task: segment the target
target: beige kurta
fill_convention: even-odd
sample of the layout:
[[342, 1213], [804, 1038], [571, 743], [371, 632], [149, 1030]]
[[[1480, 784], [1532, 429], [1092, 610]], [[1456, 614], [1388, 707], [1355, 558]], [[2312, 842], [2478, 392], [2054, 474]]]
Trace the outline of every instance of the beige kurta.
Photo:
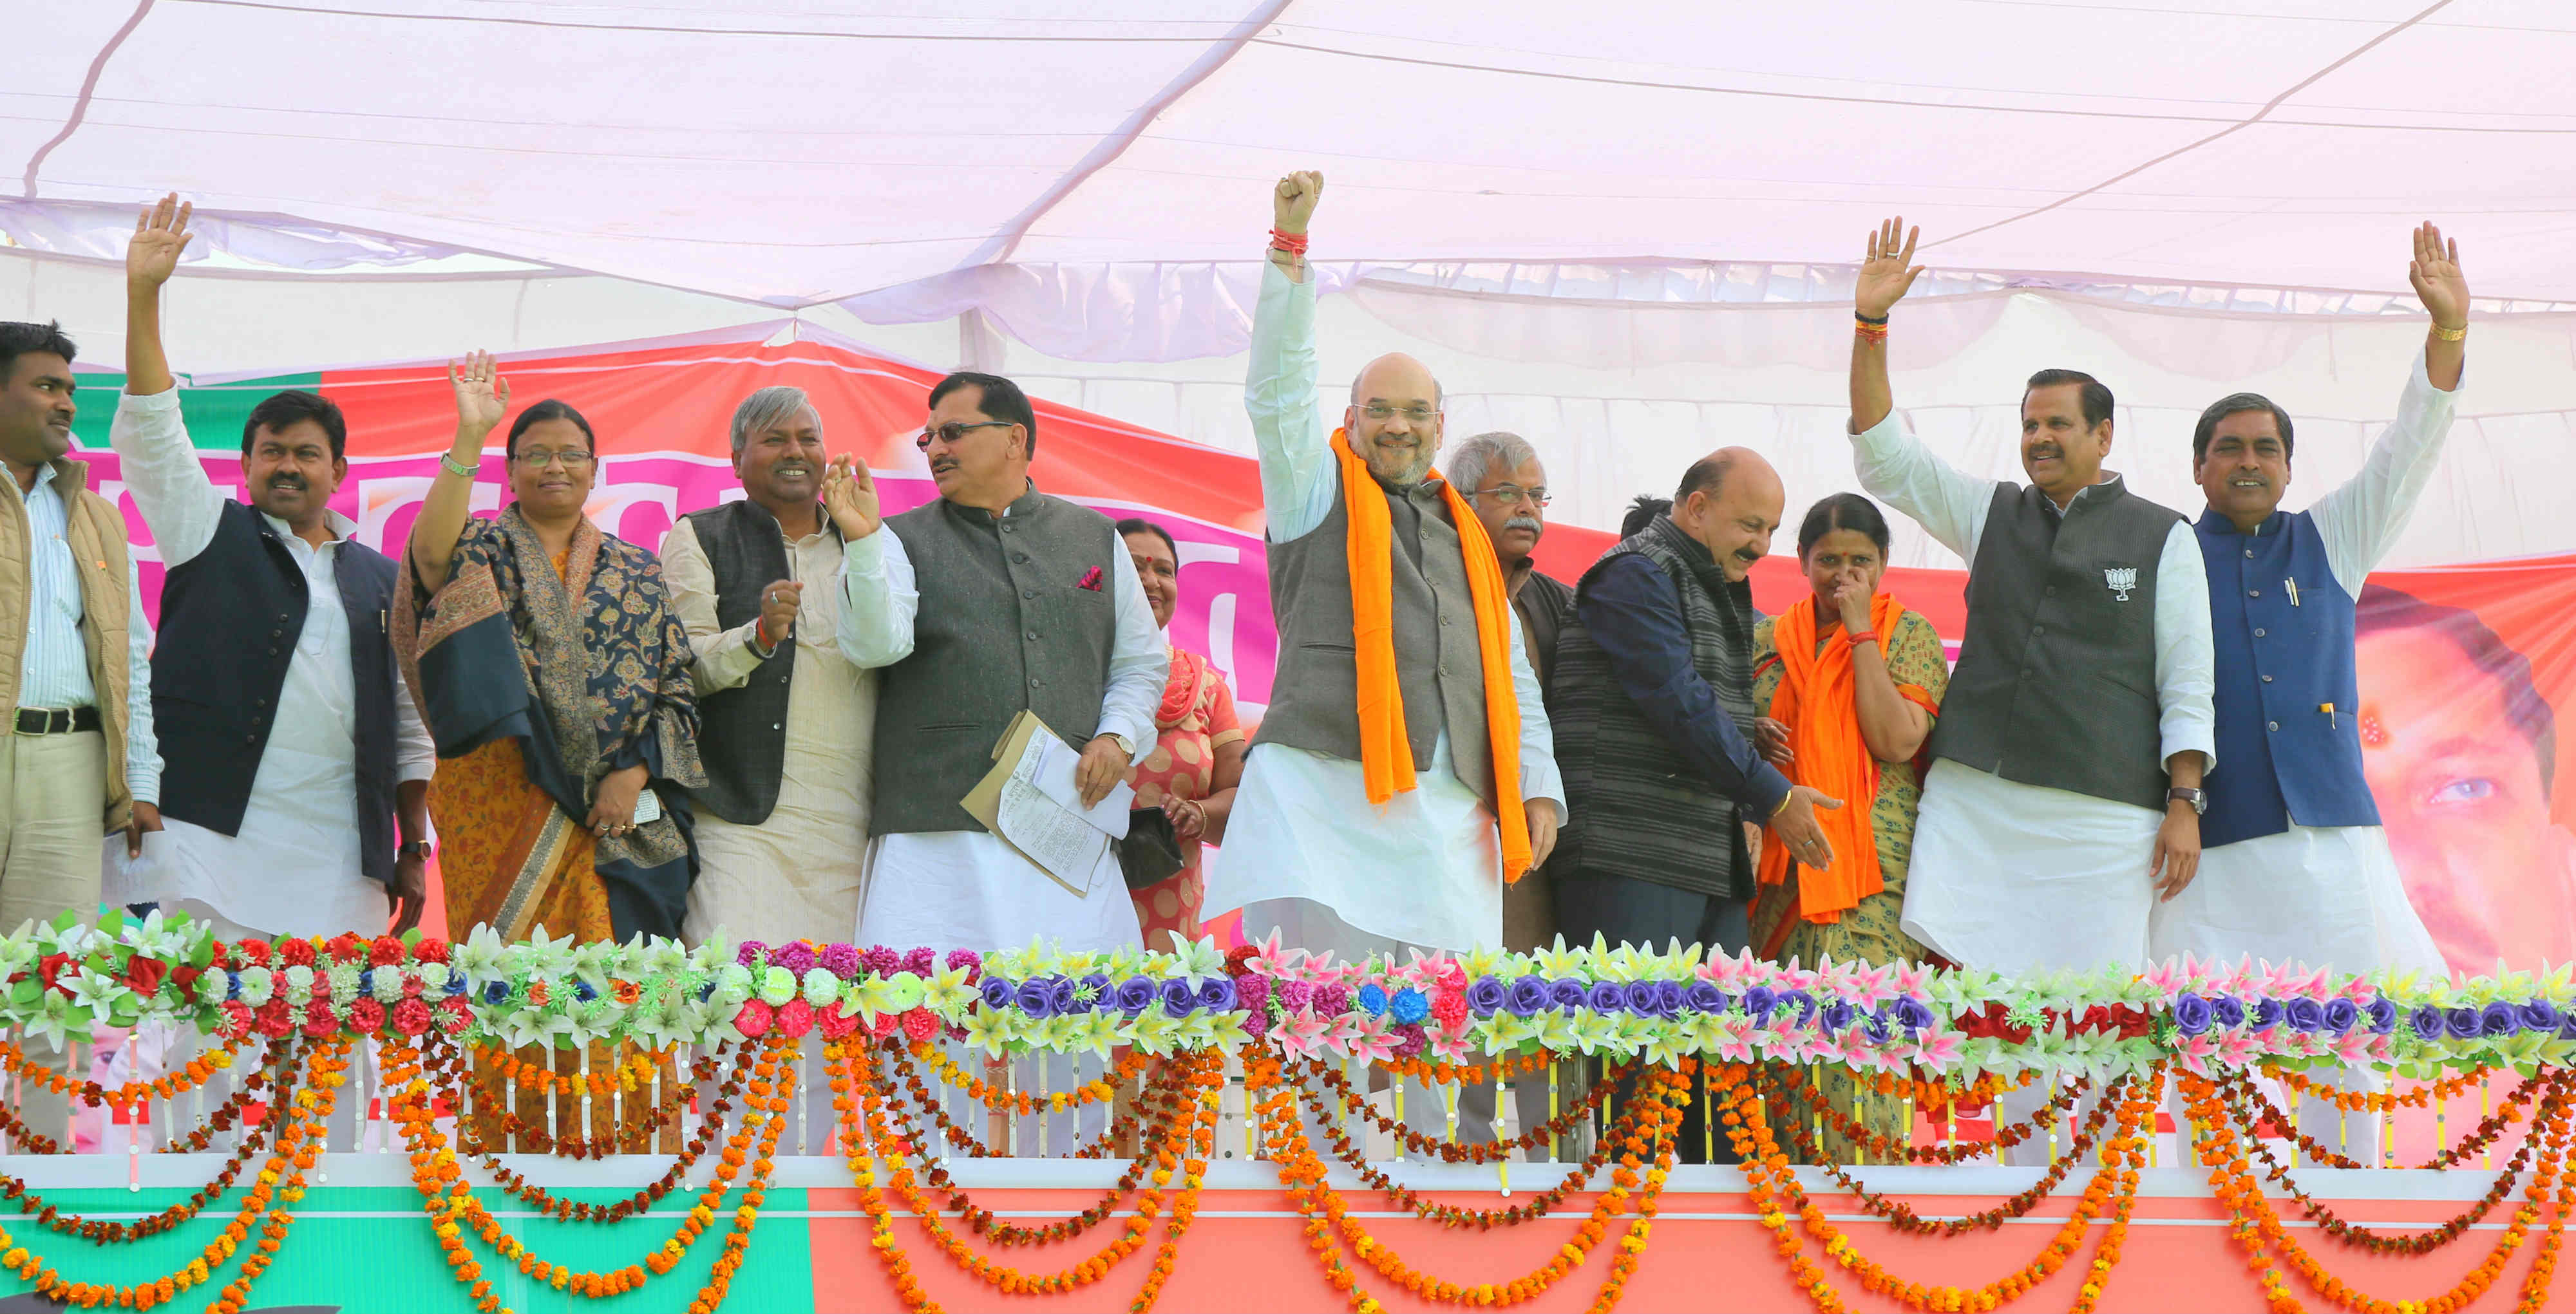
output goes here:
[[[844, 547], [829, 530], [787, 544], [791, 577], [804, 585], [794, 639], [798, 646], [791, 678], [782, 775], [775, 811], [760, 826], [742, 826], [702, 812], [696, 818], [702, 868], [690, 895], [682, 936], [693, 947], [721, 928], [732, 941], [842, 940], [857, 923], [868, 825], [877, 672], [852, 665], [838, 644]], [[719, 630], [711, 567], [690, 523], [684, 519], [668, 533], [661, 547], [666, 580], [697, 655], [692, 677], [701, 701], [743, 684], [759, 661], [750, 646], [750, 626]]]

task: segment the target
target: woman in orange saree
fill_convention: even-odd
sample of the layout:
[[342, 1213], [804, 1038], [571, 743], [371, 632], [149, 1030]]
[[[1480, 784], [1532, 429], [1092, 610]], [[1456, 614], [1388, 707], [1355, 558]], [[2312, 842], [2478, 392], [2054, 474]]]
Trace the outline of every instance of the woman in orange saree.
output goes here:
[[[394, 626], [406, 673], [443, 759], [431, 789], [431, 811], [441, 839], [445, 907], [453, 935], [487, 924], [507, 940], [525, 939], [537, 928], [582, 942], [677, 935], [696, 861], [686, 790], [706, 783], [695, 746], [697, 717], [687, 668], [691, 651], [652, 554], [600, 531], [584, 514], [597, 467], [594, 435], [577, 410], [552, 399], [530, 406], [510, 429], [505, 449], [515, 501], [488, 521], [466, 513], [483, 441], [507, 408], [508, 388], [485, 355], [451, 367], [460, 417], [456, 436], [413, 527]], [[522, 1051], [522, 1061], [577, 1071], [578, 1051]], [[582, 1134], [578, 1100], [567, 1097], [557, 1108], [557, 1134]], [[498, 1148], [502, 1127], [479, 1117], [485, 1146]], [[608, 1075], [606, 1047], [594, 1046], [593, 1066]], [[531, 1128], [542, 1127], [542, 1106], [520, 1113]]]

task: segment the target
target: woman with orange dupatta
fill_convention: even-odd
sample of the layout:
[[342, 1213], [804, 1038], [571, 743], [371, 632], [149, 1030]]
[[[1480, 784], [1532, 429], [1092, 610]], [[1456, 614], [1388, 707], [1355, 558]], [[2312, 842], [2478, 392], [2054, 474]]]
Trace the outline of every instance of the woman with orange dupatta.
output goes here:
[[[441, 842], [445, 913], [457, 939], [486, 924], [507, 940], [527, 939], [536, 928], [580, 942], [677, 935], [697, 863], [685, 789], [702, 786], [688, 641], [652, 553], [600, 531], [584, 513], [598, 471], [595, 437], [577, 410], [551, 398], [527, 408], [509, 430], [505, 450], [514, 502], [490, 520], [467, 513], [484, 439], [506, 413], [510, 390], [486, 353], [449, 366], [459, 414], [457, 432], [412, 529], [394, 623], [396, 646], [441, 758], [429, 802]], [[559, 1101], [556, 1135], [604, 1137], [606, 1118], [584, 1132], [577, 1098]], [[577, 1072], [578, 1051], [525, 1049], [520, 1061]], [[543, 1129], [543, 1108], [522, 1089], [521, 1122]], [[501, 1150], [498, 1119], [476, 1118], [485, 1146]], [[592, 1047], [592, 1069], [607, 1076], [617, 1058], [604, 1045]]]
[[[1751, 923], [1752, 942], [1767, 957], [1814, 967], [1824, 960], [1877, 964], [1921, 962], [1924, 949], [1900, 930], [1905, 880], [1920, 792], [1918, 756], [1930, 735], [1949, 676], [1941, 641], [1930, 621], [1879, 590], [1890, 542], [1887, 520], [1869, 499], [1844, 492], [1812, 506], [1800, 528], [1797, 548], [1813, 594], [1755, 628], [1754, 704], [1769, 713], [1758, 729], [1767, 754], [1795, 782], [1843, 799], [1871, 799], [1870, 806], [1816, 814], [1832, 842], [1833, 865], [1821, 870], [1796, 865], [1779, 844], [1764, 844]], [[1907, 1133], [1904, 1107], [1897, 1099], [1860, 1093], [1847, 1069], [1827, 1069], [1816, 1082], [1828, 1103], [1876, 1135], [1902, 1140]], [[1819, 1150], [1834, 1162], [1855, 1163], [1858, 1148], [1827, 1124], [1816, 1138]], [[1813, 1110], [1791, 1102], [1773, 1113], [1813, 1129]]]

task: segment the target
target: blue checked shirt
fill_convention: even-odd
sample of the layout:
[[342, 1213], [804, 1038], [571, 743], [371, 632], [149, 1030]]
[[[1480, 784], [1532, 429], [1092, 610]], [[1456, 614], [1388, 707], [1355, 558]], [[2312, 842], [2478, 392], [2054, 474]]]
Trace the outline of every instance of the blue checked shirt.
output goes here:
[[[25, 708], [73, 708], [96, 705], [97, 697], [79, 627], [84, 614], [76, 564], [67, 540], [67, 507], [56, 484], [56, 470], [49, 464], [39, 467], [36, 483], [23, 497], [29, 529], [30, 600], [17, 703]], [[149, 655], [152, 633], [140, 601], [139, 579], [129, 558], [129, 696], [126, 771], [128, 789], [135, 800], [157, 806], [161, 765], [151, 711]], [[12, 492], [18, 491], [15, 480], [5, 480]]]

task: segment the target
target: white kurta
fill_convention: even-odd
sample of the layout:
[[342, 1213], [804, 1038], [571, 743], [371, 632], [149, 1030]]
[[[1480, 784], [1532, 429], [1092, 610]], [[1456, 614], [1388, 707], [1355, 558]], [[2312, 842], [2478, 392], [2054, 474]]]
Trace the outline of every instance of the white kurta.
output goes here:
[[[2149, 870], [2161, 812], [2077, 793], [2014, 782], [1944, 759], [1928, 774], [1918, 817], [1902, 919], [1903, 931], [1953, 962], [2002, 972], [2145, 962], [2153, 891]], [[2167, 537], [2157, 563], [2152, 630], [2162, 763], [2185, 751], [2201, 751], [2214, 764], [2214, 656], [2206, 574], [2193, 528], [2178, 519]], [[1864, 489], [1915, 519], [1932, 537], [1973, 565], [1998, 482], [1962, 473], [1919, 444], [1894, 413], [1854, 439], [1856, 471]]]
[[[1361, 762], [1273, 744], [1253, 748], [1228, 821], [1226, 841], [1212, 859], [1203, 918], [1246, 907], [1246, 928], [1329, 926], [1334, 919], [1368, 937], [1406, 944], [1462, 950], [1501, 944], [1502, 881], [1497, 822], [1491, 810], [1454, 774], [1445, 728], [1428, 763], [1416, 763], [1417, 788], [1376, 807], [1368, 802]], [[1276, 265], [1267, 265], [1255, 323], [1247, 403], [1257, 441], [1270, 542], [1289, 542], [1317, 529], [1343, 493], [1317, 405], [1313, 285], [1292, 282]], [[1521, 712], [1520, 771], [1524, 798], [1550, 800], [1563, 820], [1565, 805], [1544, 703], [1514, 618], [1510, 659]], [[1329, 919], [1312, 910], [1262, 907], [1271, 901], [1297, 901], [1329, 909]], [[1353, 937], [1332, 933], [1323, 939], [1352, 944]], [[1330, 947], [1310, 936], [1309, 948]]]
[[[2312, 828], [2293, 824], [2287, 831], [2206, 849], [2197, 880], [2172, 901], [2155, 908], [2150, 950], [2157, 959], [2190, 954], [2229, 961], [2245, 956], [2360, 974], [2381, 968], [2448, 971], [2432, 938], [2408, 900], [2383, 827]], [[2393, 418], [2352, 480], [2320, 497], [2310, 510], [2336, 582], [2357, 599], [2370, 572], [2402, 532], [2436, 467], [2459, 397], [2432, 385], [2419, 352]]]
[[[334, 573], [337, 551], [357, 527], [336, 511], [329, 516], [334, 540], [317, 548], [268, 517], [308, 581], [308, 608], [277, 699], [281, 710], [259, 763], [242, 823], [233, 837], [173, 817], [161, 860], [130, 870], [122, 861], [122, 837], [112, 838], [105, 897], [112, 903], [194, 903], [273, 937], [383, 932], [391, 917], [386, 888], [363, 874], [355, 801], [357, 704], [349, 622]], [[123, 461], [123, 476], [167, 566], [176, 567], [203, 552], [214, 536], [226, 495], [210, 481], [185, 430], [175, 388], [154, 395], [121, 397], [110, 440]], [[397, 782], [428, 780], [436, 752], [403, 681], [395, 681]]]
[[[784, 543], [790, 578], [804, 585], [794, 628], [795, 659], [790, 677], [781, 774], [774, 810], [758, 825], [740, 825], [700, 809], [695, 823], [701, 870], [689, 893], [682, 938], [694, 947], [721, 929], [731, 941], [839, 940], [857, 922], [864, 869], [878, 672], [853, 662], [841, 644], [843, 570], [882, 571], [882, 533], [847, 546], [829, 529]], [[757, 620], [729, 630], [719, 628], [713, 568], [691, 521], [682, 519], [668, 532], [660, 548], [666, 582], [695, 652], [691, 682], [700, 702], [742, 686], [763, 662], [751, 639]], [[864, 654], [885, 641], [883, 635], [858, 634], [851, 645]]]
[[[859, 943], [988, 950], [1024, 946], [1036, 938], [1070, 952], [1142, 946], [1141, 931], [1113, 849], [1108, 850], [1084, 893], [1072, 894], [993, 833], [962, 831], [893, 834], [872, 839], [856, 934]], [[1142, 756], [1158, 737], [1154, 719], [1168, 678], [1169, 654], [1135, 571], [1112, 565], [1110, 575], [1114, 632], [1097, 733], [1122, 735]], [[853, 664], [870, 669], [890, 665], [912, 654], [914, 618], [921, 603], [908, 557], [895, 534], [882, 530], [865, 541], [883, 543], [883, 569], [864, 573], [853, 565], [844, 575], [842, 647]], [[932, 606], [971, 606], [973, 599], [932, 599]]]

